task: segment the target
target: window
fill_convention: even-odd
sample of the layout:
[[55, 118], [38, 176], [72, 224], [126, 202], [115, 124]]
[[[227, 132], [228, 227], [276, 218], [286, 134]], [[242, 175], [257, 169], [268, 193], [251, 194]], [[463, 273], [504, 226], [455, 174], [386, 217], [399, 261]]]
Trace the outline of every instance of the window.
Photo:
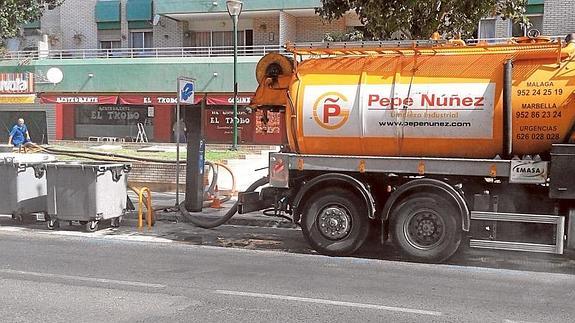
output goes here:
[[[225, 32], [212, 32], [212, 46], [233, 46], [233, 32], [223, 31]], [[238, 31], [238, 46], [243, 46], [244, 42], [244, 32], [242, 31]]]
[[100, 41], [100, 49], [112, 49], [121, 48], [121, 41]]
[[496, 28], [495, 30], [496, 19], [482, 19], [481, 21], [480, 19], [479, 27], [478, 38], [481, 39], [495, 38], [495, 34]]
[[512, 36], [515, 37], [520, 37], [527, 36], [529, 31], [535, 29], [539, 31], [541, 33], [543, 30], [543, 15], [537, 14], [539, 15], [527, 15], [528, 18], [531, 24], [532, 25], [528, 28], [524, 28], [526, 27], [519, 25], [521, 24], [513, 24], [512, 27]]
[[37, 36], [41, 35], [41, 31], [40, 33], [39, 29], [32, 29], [26, 28], [28, 29], [23, 29], [23, 35], [26, 37], [33, 36]]
[[[233, 46], [233, 31], [206, 31], [204, 32], [194, 32], [192, 36], [192, 46], [197, 47], [203, 47], [226, 46]], [[246, 44], [253, 44], [253, 32], [248, 31], [238, 31], [238, 46], [243, 46]]]
[[142, 48], [140, 49], [148, 48], [152, 48], [153, 46], [153, 33], [150, 31], [139, 31], [137, 32], [130, 32], [130, 43], [132, 48]]
[[543, 15], [535, 15], [531, 16], [528, 16], [529, 19], [532, 25], [526, 30], [528, 31], [532, 29], [536, 29], [540, 32], [542, 33], [543, 31]]
[[196, 32], [192, 34], [192, 45], [198, 47], [210, 47], [211, 43], [211, 32], [207, 31], [209, 32]]

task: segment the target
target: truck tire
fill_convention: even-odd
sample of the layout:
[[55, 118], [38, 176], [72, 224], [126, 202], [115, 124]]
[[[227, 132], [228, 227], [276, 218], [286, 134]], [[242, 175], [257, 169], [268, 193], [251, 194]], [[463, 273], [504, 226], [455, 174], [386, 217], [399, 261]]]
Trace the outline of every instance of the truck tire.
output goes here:
[[345, 256], [353, 253], [363, 244], [367, 237], [369, 225], [367, 207], [363, 201], [353, 193], [348, 190], [340, 188], [331, 188], [319, 192], [313, 195], [306, 204], [302, 215], [301, 226], [304, 236], [310, 245], [317, 251], [322, 254], [333, 256]]
[[415, 261], [436, 263], [445, 261], [456, 252], [461, 242], [461, 232], [460, 217], [455, 207], [444, 198], [439, 195], [431, 193], [419, 193], [409, 197], [396, 207], [391, 214], [391, 232], [393, 241], [400, 250], [402, 254]]

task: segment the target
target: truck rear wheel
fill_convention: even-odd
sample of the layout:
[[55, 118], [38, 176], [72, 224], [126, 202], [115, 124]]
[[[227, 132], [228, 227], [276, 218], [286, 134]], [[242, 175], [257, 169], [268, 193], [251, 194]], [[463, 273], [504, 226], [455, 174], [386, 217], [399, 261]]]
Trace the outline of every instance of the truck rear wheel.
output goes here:
[[357, 250], [364, 242], [367, 236], [369, 223], [367, 211], [367, 207], [363, 201], [350, 191], [340, 188], [333, 188], [320, 191], [312, 196], [308, 201], [302, 215], [301, 226], [304, 236], [311, 246], [317, 251], [323, 254], [334, 256], [342, 256], [351, 254]]
[[391, 231], [394, 242], [401, 250], [403, 254], [413, 260], [425, 262], [443, 262], [456, 252], [461, 242], [461, 229], [459, 216], [455, 207], [444, 198], [439, 195], [430, 193], [418, 193], [408, 198], [395, 208], [392, 213]]

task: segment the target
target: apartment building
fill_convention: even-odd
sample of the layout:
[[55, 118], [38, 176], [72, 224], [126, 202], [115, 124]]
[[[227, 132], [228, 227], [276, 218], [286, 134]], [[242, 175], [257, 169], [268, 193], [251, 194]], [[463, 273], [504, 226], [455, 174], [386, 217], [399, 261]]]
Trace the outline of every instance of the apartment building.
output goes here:
[[[9, 103], [0, 101], [0, 118], [10, 120], [19, 115], [39, 123], [38, 129], [45, 129], [44, 139], [87, 139], [91, 137], [135, 138], [140, 122], [145, 128], [149, 139], [162, 142], [173, 140], [173, 125], [175, 121], [175, 81], [180, 75], [195, 78], [197, 104], [184, 109], [206, 106], [205, 127], [208, 142], [230, 142], [232, 137], [231, 109], [233, 104], [233, 49], [233, 26], [224, 0], [66, 0], [61, 6], [47, 11], [40, 20], [23, 26], [23, 36], [9, 41], [7, 47], [14, 54], [0, 61], [0, 71], [8, 77], [25, 73], [35, 80], [36, 101], [31, 103], [28, 95], [19, 102], [11, 97]], [[283, 124], [279, 115], [271, 115], [269, 124], [261, 124], [262, 115], [245, 108], [257, 86], [254, 74], [256, 64], [264, 53], [282, 50], [281, 45], [290, 42], [322, 41], [326, 33], [345, 33], [361, 25], [354, 13], [334, 23], [325, 23], [315, 13], [315, 8], [321, 5], [320, 0], [245, 0], [238, 24], [239, 60], [240, 143], [280, 143]], [[62, 81], [54, 85], [47, 81], [46, 74], [50, 68], [58, 68], [63, 74]], [[22, 50], [34, 50], [44, 38], [49, 49], [37, 51], [31, 55]]]
[[[34, 90], [38, 97], [32, 103], [28, 95], [20, 102], [12, 97], [0, 99], [0, 119], [10, 120], [21, 114], [38, 123], [38, 129], [45, 129], [42, 138], [51, 139], [82, 139], [105, 136], [121, 138], [135, 137], [138, 123], [144, 124], [149, 138], [158, 141], [172, 141], [175, 118], [175, 81], [179, 75], [196, 78], [198, 106], [203, 102], [207, 108], [205, 123], [209, 142], [231, 142], [230, 114], [233, 98], [232, 21], [227, 12], [225, 0], [65, 0], [62, 6], [46, 11], [41, 20], [23, 26], [23, 36], [8, 42], [8, 49], [13, 51], [36, 48], [39, 41], [47, 38], [49, 50], [37, 52], [38, 56], [18, 55], [0, 61], [0, 72], [8, 79], [27, 72], [35, 81]], [[344, 33], [362, 26], [354, 12], [333, 23], [325, 23], [314, 12], [321, 4], [321, 0], [245, 0], [238, 27], [240, 57], [238, 62], [240, 114], [242, 120], [240, 138], [243, 143], [278, 143], [281, 139], [281, 118], [272, 116], [271, 125], [261, 125], [262, 116], [245, 108], [257, 86], [254, 75], [255, 66], [264, 53], [282, 50], [280, 46], [288, 42], [321, 41], [326, 33]], [[575, 0], [528, 0], [527, 11], [534, 28], [546, 35], [561, 35], [575, 31], [575, 22], [567, 17], [575, 4]], [[499, 18], [487, 18], [478, 23], [478, 35], [482, 38], [521, 36], [529, 31]], [[54, 66], [63, 72], [63, 80], [53, 85], [46, 78], [46, 72]]]
[[[232, 23], [226, 9], [225, 0], [214, 1], [196, 0], [187, 1], [137, 0], [66, 0], [61, 6], [47, 11], [40, 20], [23, 26], [23, 36], [11, 42], [11, 50], [34, 48], [44, 35], [48, 36], [51, 49], [105, 49], [118, 48], [203, 47], [232, 46], [233, 42]], [[355, 14], [351, 13], [343, 19], [330, 24], [324, 22], [315, 13], [315, 8], [322, 4], [318, 0], [269, 1], [246, 0], [238, 25], [239, 46], [264, 45], [279, 45], [287, 42], [322, 41], [326, 33], [344, 33], [361, 25]]]
[[525, 36], [530, 30], [535, 29], [539, 31], [541, 35], [552, 36], [561, 36], [566, 35], [575, 31], [575, 22], [571, 17], [571, 12], [575, 5], [575, 0], [528, 0], [527, 3], [526, 13], [532, 25], [531, 27], [525, 28], [508, 20], [493, 17], [484, 19], [479, 22], [478, 31], [478, 38], [503, 38]]

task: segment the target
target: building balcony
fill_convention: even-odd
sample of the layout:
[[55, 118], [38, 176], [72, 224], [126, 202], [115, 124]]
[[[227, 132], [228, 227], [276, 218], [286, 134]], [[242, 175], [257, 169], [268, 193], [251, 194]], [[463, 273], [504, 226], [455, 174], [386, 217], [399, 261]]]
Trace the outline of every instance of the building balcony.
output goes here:
[[[177, 15], [182, 15], [216, 13], [224, 13], [227, 15], [226, 0], [207, 1], [173, 0], [155, 0], [155, 13], [168, 16]], [[250, 0], [244, 2], [243, 12], [258, 12], [288, 10], [314, 9], [321, 6], [321, 0], [277, 0], [273, 1], [265, 0]]]
[[[215, 47], [182, 47], [142, 48], [93, 49], [44, 50], [18, 51], [7, 52], [0, 56], [0, 60], [16, 60], [20, 61], [44, 59], [103, 59], [126, 58], [173, 58], [202, 57], [206, 58], [213, 57], [228, 57], [234, 55], [234, 46], [217, 46]], [[253, 45], [249, 46], [238, 46], [238, 56], [253, 56], [260, 57], [272, 52], [277, 52], [281, 53], [285, 52], [284, 47], [279, 45]]]

